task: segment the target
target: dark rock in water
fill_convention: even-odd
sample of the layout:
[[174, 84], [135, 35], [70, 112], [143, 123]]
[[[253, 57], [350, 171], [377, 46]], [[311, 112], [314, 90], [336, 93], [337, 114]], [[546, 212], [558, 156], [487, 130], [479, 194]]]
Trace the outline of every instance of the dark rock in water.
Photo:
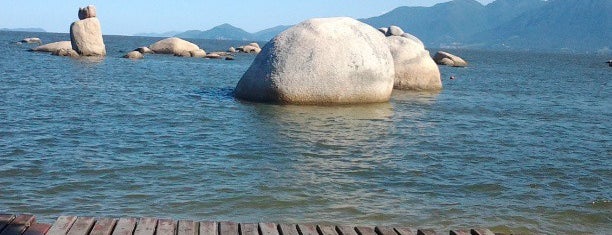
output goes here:
[[230, 56], [226, 56], [225, 59], [226, 60], [235, 60], [234, 57]]
[[142, 54], [150, 54], [155, 53], [152, 50], [147, 47], [140, 47], [136, 49], [133, 51], [137, 51], [141, 53]]
[[605, 63], [608, 63], [609, 66], [612, 67], [612, 60], [610, 60]]
[[123, 58], [134, 59], [142, 59], [144, 58], [143, 54], [138, 51], [132, 51], [123, 56]]

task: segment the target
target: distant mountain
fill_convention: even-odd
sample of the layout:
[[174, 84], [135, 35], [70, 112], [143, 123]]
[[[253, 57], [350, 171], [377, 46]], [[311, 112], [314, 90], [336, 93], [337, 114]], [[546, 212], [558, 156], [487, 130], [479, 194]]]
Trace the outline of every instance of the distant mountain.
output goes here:
[[259, 41], [268, 41], [278, 34], [287, 29], [293, 26], [291, 25], [280, 25], [282, 26], [278, 26], [271, 28], [259, 31], [255, 33], [253, 33], [253, 38]]
[[474, 0], [456, 0], [438, 4], [431, 7], [400, 7], [380, 16], [361, 20], [375, 27], [387, 27], [391, 25], [396, 25], [401, 27], [406, 31], [418, 37], [429, 47], [444, 47], [451, 46], [481, 48], [512, 49], [524, 50], [528, 49], [592, 51], [611, 47], [612, 31], [612, 0], [497, 0], [485, 6]]
[[438, 45], [442, 43], [448, 43], [464, 41], [474, 34], [483, 30], [492, 28], [491, 24], [488, 20], [485, 13], [485, 6], [474, 0], [453, 0], [455, 1], [437, 4], [431, 7], [400, 7], [380, 16], [361, 20], [377, 28], [382, 27], [387, 27], [391, 25], [396, 25], [416, 36], [429, 45]]
[[181, 32], [177, 31], [168, 31], [170, 32], [158, 33], [142, 33], [134, 34], [133, 36], [153, 37], [171, 37]]
[[612, 0], [551, 0], [542, 7], [525, 13], [493, 29], [474, 35], [471, 42], [486, 42], [491, 47], [497, 47], [513, 49], [557, 49], [585, 51], [610, 48], [612, 37]]
[[0, 28], [0, 31], [11, 31], [28, 32], [47, 32], [44, 29], [40, 28]]
[[229, 24], [222, 24], [211, 29], [204, 31], [196, 30], [192, 30], [177, 34], [175, 36], [183, 38], [213, 39], [222, 40], [253, 40], [253, 35], [245, 30], [238, 28]]

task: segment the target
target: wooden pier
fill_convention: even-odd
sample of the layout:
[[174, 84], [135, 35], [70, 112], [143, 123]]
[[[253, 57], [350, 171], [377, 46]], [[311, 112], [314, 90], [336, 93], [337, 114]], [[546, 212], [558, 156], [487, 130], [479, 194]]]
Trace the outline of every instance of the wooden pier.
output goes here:
[[[424, 229], [414, 229], [403, 227], [363, 226], [343, 226], [308, 224], [245, 223], [161, 219], [155, 218], [102, 218], [67, 216], [60, 216], [53, 224], [37, 223], [35, 216], [26, 214], [20, 215], [0, 214], [0, 235], [416, 235], [433, 235], [437, 234], [434, 230]], [[470, 229], [468, 230], [450, 230], [449, 235], [496, 235], [488, 229]]]

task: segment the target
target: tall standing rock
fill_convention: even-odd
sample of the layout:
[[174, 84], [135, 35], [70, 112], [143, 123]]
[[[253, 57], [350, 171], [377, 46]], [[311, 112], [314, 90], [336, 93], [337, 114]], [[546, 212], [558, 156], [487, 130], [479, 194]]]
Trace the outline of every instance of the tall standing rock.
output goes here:
[[80, 8], [78, 14], [80, 20], [72, 23], [70, 27], [70, 33], [72, 49], [76, 51], [83, 56], [105, 56], [106, 52], [105, 45], [103, 41], [101, 26], [99, 21], [96, 16], [95, 6], [91, 5], [84, 8]]

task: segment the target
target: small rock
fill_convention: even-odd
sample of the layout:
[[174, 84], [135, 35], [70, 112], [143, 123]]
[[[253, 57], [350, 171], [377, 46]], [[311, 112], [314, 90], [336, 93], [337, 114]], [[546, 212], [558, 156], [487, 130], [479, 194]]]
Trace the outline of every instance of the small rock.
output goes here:
[[55, 42], [46, 44], [33, 48], [32, 51], [45, 52], [54, 52], [60, 49], [72, 49], [71, 41], [58, 41], [60, 42]]
[[237, 52], [235, 51], [237, 50], [233, 47], [230, 47], [228, 50], [228, 52], [233, 53]]
[[42, 44], [42, 40], [39, 38], [23, 38], [25, 39], [21, 40], [22, 43], [33, 44]]
[[[438, 51], [434, 56], [433, 58], [436, 63], [439, 64], [452, 66], [455, 67], [464, 67], [468, 65], [466, 61], [459, 57], [444, 51]], [[445, 58], [450, 60], [453, 62], [452, 65], [450, 65], [448, 60], [444, 60]]]
[[93, 18], [96, 17], [96, 10], [95, 6], [91, 5], [87, 5], [89, 6], [83, 8], [79, 8], [78, 15], [79, 19], [81, 20], [89, 18]]
[[234, 57], [230, 56], [226, 56], [225, 59], [226, 60], [235, 60]]
[[392, 26], [389, 27], [387, 32], [386, 32], [385, 36], [403, 36], [401, 35], [405, 33], [404, 32], [400, 27], [392, 25]]
[[380, 27], [382, 28], [378, 28], [379, 31], [385, 35], [387, 34], [388, 30], [388, 28], [384, 27]]
[[210, 53], [206, 55], [206, 58], [213, 59], [219, 59], [222, 57], [218, 54], [214, 53]]
[[248, 46], [252, 46], [256, 48], [260, 48], [259, 44], [255, 42], [251, 43], [249, 43]]
[[152, 50], [147, 47], [140, 47], [136, 49], [133, 51], [137, 51], [141, 53], [142, 54], [150, 54], [155, 53]]
[[132, 51], [123, 56], [123, 58], [134, 59], [143, 59], [144, 57], [144, 56], [141, 52], [137, 51]]

